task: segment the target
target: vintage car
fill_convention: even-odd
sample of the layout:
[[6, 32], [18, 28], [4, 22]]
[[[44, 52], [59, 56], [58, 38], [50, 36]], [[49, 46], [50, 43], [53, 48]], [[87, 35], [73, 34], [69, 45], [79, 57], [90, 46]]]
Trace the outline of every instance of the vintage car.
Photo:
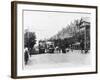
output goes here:
[[39, 50], [39, 54], [44, 53], [45, 53], [46, 46], [45, 42], [41, 41], [40, 43], [39, 41], [39, 48], [38, 46]]
[[46, 43], [46, 52], [49, 53], [54, 53], [54, 48], [55, 50], [54, 45], [54, 43], [49, 41], [47, 42]]

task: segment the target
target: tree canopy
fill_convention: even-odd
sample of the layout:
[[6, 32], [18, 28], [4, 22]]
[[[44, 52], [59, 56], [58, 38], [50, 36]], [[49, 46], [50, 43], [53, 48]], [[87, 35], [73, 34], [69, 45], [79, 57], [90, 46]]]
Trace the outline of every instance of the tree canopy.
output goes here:
[[34, 46], [36, 43], [36, 36], [34, 32], [25, 32], [24, 37], [24, 47], [26, 47], [30, 48], [34, 47]]

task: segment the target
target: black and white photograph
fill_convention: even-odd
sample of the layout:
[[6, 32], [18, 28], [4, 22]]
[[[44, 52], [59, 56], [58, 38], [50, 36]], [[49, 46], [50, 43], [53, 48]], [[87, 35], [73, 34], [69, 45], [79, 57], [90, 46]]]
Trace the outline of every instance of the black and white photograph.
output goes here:
[[96, 34], [97, 26], [97, 19], [96, 9], [98, 9], [94, 6], [90, 6], [72, 5], [57, 4], [35, 3], [28, 2], [21, 3], [19, 1], [19, 4], [17, 3], [16, 13], [17, 17], [16, 23], [17, 31], [17, 55], [16, 59], [17, 63], [17, 76], [42, 76], [47, 75], [47, 76], [51, 75], [74, 74], [97, 73], [97, 32]]
[[90, 43], [91, 45], [90, 36], [91, 38], [90, 33], [91, 24], [90, 20], [91, 18], [90, 13], [84, 13], [78, 12], [80, 13], [72, 12], [67, 12], [49, 11], [39, 11], [29, 10], [25, 10], [23, 11], [24, 23], [23, 29], [24, 27], [24, 62], [25, 66], [24, 67], [28, 69], [40, 68], [45, 68], [54, 67], [58, 68], [62, 66], [70, 67], [76, 67], [87, 66], [91, 65], [91, 54]]

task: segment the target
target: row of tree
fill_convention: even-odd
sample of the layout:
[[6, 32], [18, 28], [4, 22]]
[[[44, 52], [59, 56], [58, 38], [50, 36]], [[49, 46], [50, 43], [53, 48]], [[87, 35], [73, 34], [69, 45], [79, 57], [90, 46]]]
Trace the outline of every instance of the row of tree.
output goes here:
[[[80, 18], [80, 19], [75, 20], [69, 24], [64, 28], [52, 37], [49, 39], [47, 40], [54, 42], [54, 46], [59, 46], [61, 48], [65, 48], [69, 47], [69, 45], [73, 44], [80, 41], [80, 40], [84, 39], [83, 35], [84, 37], [84, 31], [80, 31], [80, 28], [82, 24], [83, 24], [85, 20], [82, 19], [84, 18]], [[36, 43], [36, 36], [34, 32], [32, 32], [26, 31], [24, 34], [24, 47], [27, 47], [32, 49]], [[90, 33], [89, 29], [87, 33], [85, 33], [89, 36], [87, 37], [90, 38], [90, 34], [89, 31]]]
[[[73, 44], [77, 42], [80, 42], [80, 40], [84, 40], [84, 35], [85, 37], [84, 30], [83, 31], [79, 30], [81, 29], [81, 25], [83, 24], [85, 20], [84, 21], [82, 17], [81, 19], [79, 19], [75, 20], [68, 25], [60, 31], [55, 35], [48, 40], [54, 41], [55, 45], [55, 46], [59, 46], [59, 47], [63, 48], [67, 47], [66, 48]], [[90, 41], [90, 30], [89, 28], [86, 34], [88, 38], [89, 43]], [[86, 26], [90, 28], [90, 23], [89, 26]]]

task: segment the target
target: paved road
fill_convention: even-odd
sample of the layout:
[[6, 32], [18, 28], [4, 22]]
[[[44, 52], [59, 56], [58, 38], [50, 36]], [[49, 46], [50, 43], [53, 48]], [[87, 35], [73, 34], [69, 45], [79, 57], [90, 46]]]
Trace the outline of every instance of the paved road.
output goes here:
[[31, 68], [36, 69], [41, 68], [45, 68], [58, 67], [56, 68], [61, 67], [66, 67], [64, 66], [68, 67], [72, 67], [75, 66], [73, 67], [82, 66], [86, 66], [91, 64], [91, 59], [90, 55], [92, 55], [90, 53], [84, 54], [80, 53], [82, 52], [78, 50], [74, 50], [72, 53], [71, 51], [64, 54], [65, 53], [61, 53], [49, 54], [50, 53], [45, 54], [33, 55], [31, 56], [29, 61], [27, 65], [24, 67], [28, 69], [33, 69]]

